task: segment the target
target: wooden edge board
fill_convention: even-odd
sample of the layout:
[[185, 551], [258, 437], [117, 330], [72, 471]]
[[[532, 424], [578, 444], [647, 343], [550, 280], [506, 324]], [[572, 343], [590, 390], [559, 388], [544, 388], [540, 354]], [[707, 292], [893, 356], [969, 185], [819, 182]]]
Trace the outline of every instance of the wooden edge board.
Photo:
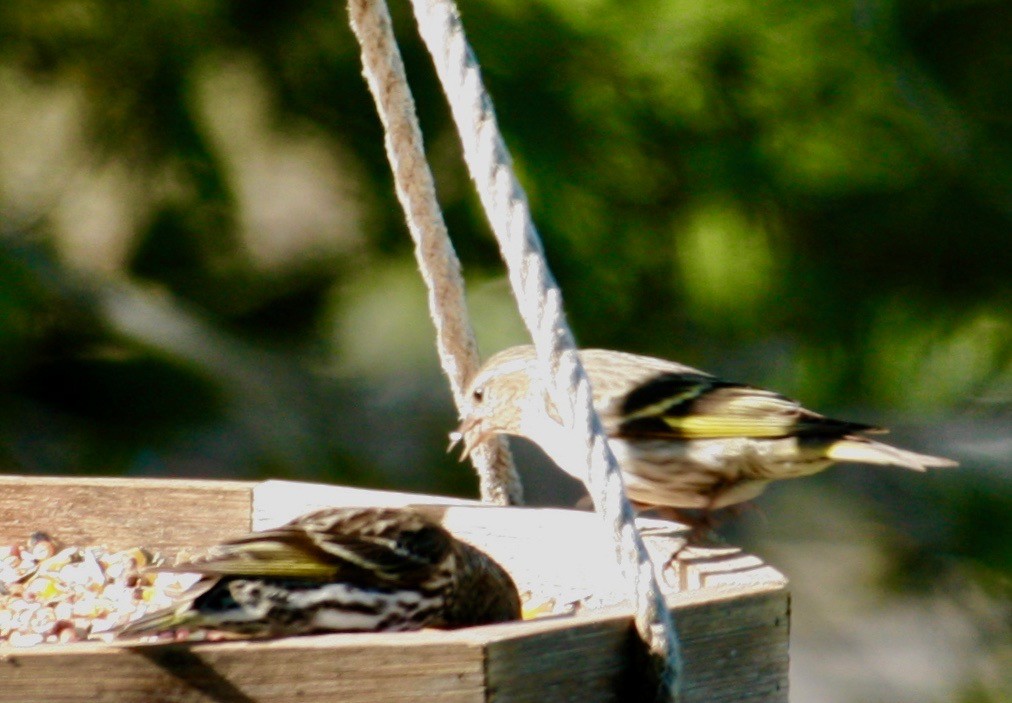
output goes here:
[[0, 541], [21, 543], [34, 531], [44, 531], [61, 543], [85, 546], [102, 544], [114, 548], [142, 546], [173, 556], [180, 549], [206, 546], [249, 531], [253, 482], [181, 479], [14, 476], [0, 476]]
[[[495, 639], [488, 644], [488, 687], [498, 703], [540, 703], [544, 701], [580, 701], [584, 703], [642, 700], [653, 701], [652, 681], [644, 675], [645, 656], [627, 608], [620, 616], [609, 612], [596, 612], [572, 619], [568, 627], [540, 627], [539, 621], [524, 623], [524, 633]], [[789, 599], [783, 586], [724, 593], [722, 598], [687, 598], [675, 603], [672, 611], [684, 659], [683, 695], [680, 703], [783, 703], [787, 702]]]
[[260, 642], [226, 642], [210, 644], [141, 645], [125, 648], [89, 644], [46, 646], [0, 655], [0, 700], [4, 703], [185, 703], [362, 703], [380, 700], [391, 703], [417, 703], [424, 700], [477, 703], [485, 700], [484, 651], [469, 642], [444, 641], [437, 637], [413, 638], [406, 632], [402, 638], [344, 635], [298, 637]]
[[7, 474], [0, 474], [0, 488], [11, 487], [41, 487], [45, 486], [62, 487], [92, 487], [106, 489], [173, 489], [186, 488], [194, 490], [215, 491], [250, 491], [263, 482], [237, 480], [143, 477], [70, 476]]
[[357, 507], [403, 507], [416, 504], [459, 506], [490, 507], [480, 501], [435, 495], [366, 489], [316, 483], [284, 480], [267, 480], [252, 486], [251, 526], [253, 530], [262, 530], [278, 526], [308, 512], [321, 508], [338, 506]]

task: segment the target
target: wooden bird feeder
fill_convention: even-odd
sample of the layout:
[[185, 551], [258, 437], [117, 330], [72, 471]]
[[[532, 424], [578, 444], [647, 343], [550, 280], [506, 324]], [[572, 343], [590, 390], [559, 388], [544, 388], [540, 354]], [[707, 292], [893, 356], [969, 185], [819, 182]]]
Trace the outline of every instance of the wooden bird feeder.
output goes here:
[[[568, 510], [491, 507], [463, 500], [278, 481], [259, 483], [231, 481], [0, 476], [0, 543], [22, 541], [31, 531], [44, 530], [63, 543], [151, 548], [170, 556], [181, 550], [196, 550], [249, 531], [277, 525], [309, 510], [324, 506], [448, 504], [444, 524], [456, 535], [486, 550], [511, 573], [522, 594], [530, 594], [531, 602], [590, 603], [574, 614], [452, 631], [304, 636], [267, 641], [114, 645], [88, 642], [17, 648], [0, 643], [0, 702], [5, 703], [222, 703], [356, 703], [528, 701], [540, 703], [636, 700], [635, 629], [611, 546], [596, 514]], [[735, 549], [692, 549], [662, 580], [681, 638], [685, 664], [684, 703], [787, 702], [789, 596], [783, 575]], [[670, 529], [645, 539], [661, 564], [681, 542]], [[644, 523], [644, 532], [658, 532], [658, 523]]]

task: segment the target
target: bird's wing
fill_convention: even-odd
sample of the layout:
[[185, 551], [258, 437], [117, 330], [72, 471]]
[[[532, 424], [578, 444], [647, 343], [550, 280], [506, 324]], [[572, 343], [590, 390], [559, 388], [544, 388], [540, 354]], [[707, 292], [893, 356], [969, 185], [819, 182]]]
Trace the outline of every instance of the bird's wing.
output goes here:
[[455, 540], [443, 527], [411, 509], [350, 509], [338, 511], [336, 516], [328, 509], [302, 518], [302, 524], [308, 524], [307, 531], [316, 541], [320, 549], [344, 563], [347, 568], [359, 567], [381, 578], [407, 585], [423, 580], [454, 551]]
[[617, 432], [618, 436], [668, 437], [675, 439], [701, 439], [739, 437], [754, 438], [773, 438], [791, 436], [818, 436], [839, 437], [849, 433], [872, 430], [871, 426], [831, 419], [804, 409], [795, 401], [776, 393], [698, 373], [662, 373], [638, 385], [623, 397], [619, 409]]
[[452, 550], [452, 537], [441, 527], [408, 510], [366, 508], [334, 508], [311, 513], [278, 528], [250, 534], [210, 549], [206, 554], [164, 570], [207, 574], [297, 579], [341, 580], [351, 584], [364, 583], [408, 584], [420, 581]]

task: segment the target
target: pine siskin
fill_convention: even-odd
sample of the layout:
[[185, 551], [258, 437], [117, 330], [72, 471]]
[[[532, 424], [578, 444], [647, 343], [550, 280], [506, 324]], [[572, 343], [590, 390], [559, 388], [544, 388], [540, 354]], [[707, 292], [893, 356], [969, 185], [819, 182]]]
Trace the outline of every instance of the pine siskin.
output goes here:
[[[947, 459], [913, 453], [871, 440], [862, 434], [885, 431], [869, 425], [832, 419], [804, 409], [796, 402], [776, 393], [724, 380], [677, 363], [616, 351], [589, 349], [579, 353], [592, 384], [593, 402], [623, 474], [628, 496], [639, 507], [715, 510], [756, 498], [772, 480], [812, 475], [842, 461], [895, 466], [921, 471], [929, 467], [949, 467], [957, 464]], [[559, 413], [531, 378], [539, 371], [532, 346], [508, 348], [490, 358], [471, 382], [461, 425], [451, 438], [463, 442], [465, 456], [488, 435], [500, 433], [523, 436], [541, 446], [552, 459], [578, 479], [582, 463], [567, 443]]]
[[183, 628], [204, 628], [248, 636], [283, 636], [328, 631], [350, 632], [415, 630], [427, 627], [447, 629], [519, 619], [520, 601], [512, 578], [486, 554], [454, 537], [434, 519], [440, 508], [409, 508], [329, 508], [307, 514], [279, 528], [250, 534], [214, 547], [205, 555], [182, 564], [155, 570], [199, 573], [205, 576], [186, 592], [177, 605], [145, 615], [123, 627], [118, 636], [127, 637]]

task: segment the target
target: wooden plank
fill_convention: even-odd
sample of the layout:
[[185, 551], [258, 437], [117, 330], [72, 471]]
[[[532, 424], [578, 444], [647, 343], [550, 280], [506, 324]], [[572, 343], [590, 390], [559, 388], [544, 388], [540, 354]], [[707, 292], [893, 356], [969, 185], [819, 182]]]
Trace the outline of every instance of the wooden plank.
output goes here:
[[786, 703], [788, 699], [789, 598], [785, 588], [750, 596], [736, 595], [732, 589], [727, 599], [712, 599], [698, 603], [697, 607], [674, 610], [675, 620], [682, 637], [685, 656], [685, 686], [684, 703]]
[[0, 651], [0, 702], [5, 703], [270, 703], [432, 703], [479, 703], [485, 700], [483, 648], [466, 638], [446, 641], [438, 633], [424, 632], [389, 635], [326, 635], [283, 639], [265, 642], [225, 642], [210, 644], [139, 645], [125, 649], [90, 643]]
[[[708, 599], [672, 596], [669, 600], [681, 640], [685, 662], [683, 703], [785, 703], [788, 699], [788, 598], [784, 588], [772, 587], [743, 593], [732, 589], [719, 590]], [[629, 613], [611, 610], [558, 621], [566, 626], [545, 628], [542, 622], [528, 622], [526, 631], [493, 640], [488, 645], [488, 688], [497, 703], [540, 703], [544, 701], [579, 701], [583, 703], [617, 703], [644, 698], [642, 674], [631, 666], [638, 643]]]
[[63, 477], [0, 476], [0, 542], [21, 542], [36, 530], [47, 532], [59, 542], [78, 545], [106, 545], [114, 549], [139, 546], [157, 550], [170, 557], [180, 549], [205, 546], [249, 531], [252, 483], [231, 481]]
[[484, 506], [479, 501], [424, 494], [375, 490], [297, 481], [279, 480], [268, 480], [255, 485], [252, 490], [251, 525], [253, 530], [262, 530], [278, 526], [308, 512], [325, 507], [402, 507], [415, 504]]

